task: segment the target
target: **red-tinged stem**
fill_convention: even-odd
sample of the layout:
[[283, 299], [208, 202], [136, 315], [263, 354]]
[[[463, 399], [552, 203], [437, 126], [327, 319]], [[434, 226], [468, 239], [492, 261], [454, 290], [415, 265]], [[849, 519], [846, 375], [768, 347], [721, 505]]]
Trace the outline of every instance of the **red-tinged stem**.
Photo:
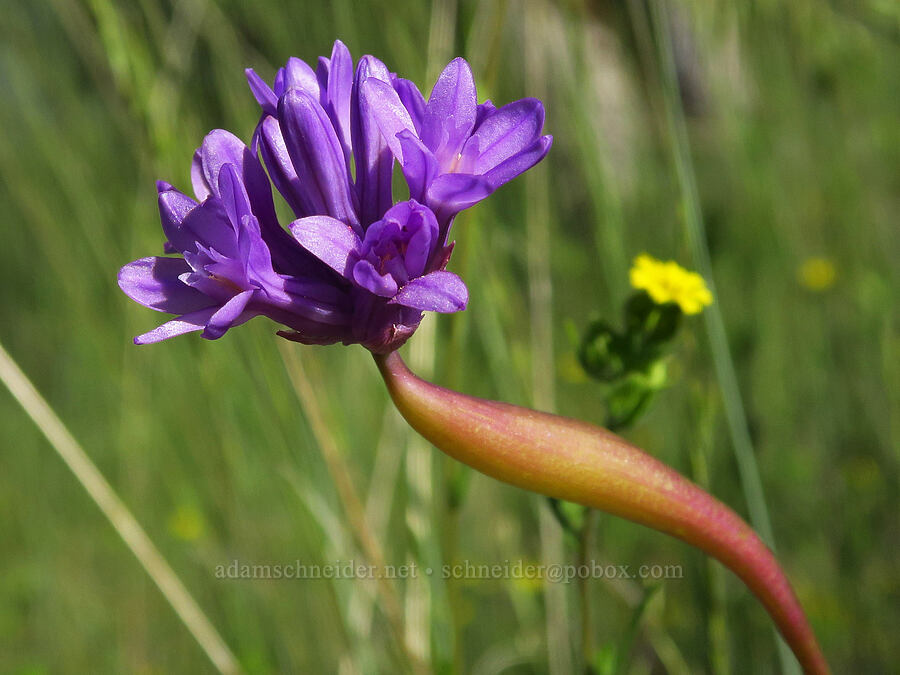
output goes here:
[[740, 577], [766, 608], [807, 674], [818, 675], [830, 673], [805, 614], [772, 552], [737, 514], [680, 474], [611, 432], [580, 421], [507, 404], [468, 396], [429, 383], [412, 374], [397, 352], [374, 356], [396, 407], [412, 427], [442, 451], [473, 468], [499, 480], [535, 492], [593, 507], [675, 536], [714, 557]]

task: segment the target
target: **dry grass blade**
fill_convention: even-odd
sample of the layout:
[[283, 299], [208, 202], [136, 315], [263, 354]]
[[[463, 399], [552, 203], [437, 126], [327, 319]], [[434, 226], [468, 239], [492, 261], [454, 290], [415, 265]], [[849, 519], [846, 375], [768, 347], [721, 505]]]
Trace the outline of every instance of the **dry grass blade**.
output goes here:
[[234, 655], [140, 525], [46, 401], [41, 396], [4, 348], [0, 344], [0, 379], [35, 423], [107, 518], [215, 666], [220, 672], [228, 675], [240, 673], [241, 669]]

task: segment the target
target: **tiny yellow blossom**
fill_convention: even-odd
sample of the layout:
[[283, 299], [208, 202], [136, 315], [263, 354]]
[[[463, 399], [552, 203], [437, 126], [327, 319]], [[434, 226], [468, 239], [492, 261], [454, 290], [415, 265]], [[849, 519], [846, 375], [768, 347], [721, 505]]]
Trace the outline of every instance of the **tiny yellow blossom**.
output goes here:
[[204, 521], [201, 513], [195, 508], [188, 506], [180, 506], [171, 514], [168, 520], [168, 528], [170, 533], [177, 538], [186, 541], [194, 541], [198, 539], [202, 536], [204, 529]]
[[685, 269], [673, 261], [663, 262], [645, 254], [636, 257], [630, 272], [630, 283], [636, 289], [645, 290], [655, 303], [660, 304], [671, 302], [677, 303], [684, 313], [689, 315], [701, 313], [703, 308], [711, 304], [713, 298], [702, 277], [698, 274]]
[[836, 269], [834, 264], [831, 260], [821, 257], [812, 257], [805, 260], [800, 266], [798, 270], [798, 280], [803, 286], [812, 291], [820, 292], [828, 289], [834, 284], [836, 277]]
[[541, 574], [530, 577], [520, 576], [522, 577], [514, 577], [511, 581], [513, 588], [524, 593], [538, 593], [542, 591], [544, 587], [544, 575]]

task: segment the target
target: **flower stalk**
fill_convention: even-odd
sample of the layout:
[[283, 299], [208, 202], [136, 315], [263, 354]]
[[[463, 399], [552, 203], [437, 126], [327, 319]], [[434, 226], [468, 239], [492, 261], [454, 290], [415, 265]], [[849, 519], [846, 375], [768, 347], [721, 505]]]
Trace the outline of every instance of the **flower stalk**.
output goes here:
[[461, 394], [426, 382], [410, 372], [397, 352], [386, 355], [375, 354], [375, 359], [397, 409], [414, 429], [446, 454], [491, 477], [528, 490], [602, 510], [677, 537], [711, 555], [735, 573], [763, 604], [807, 674], [820, 675], [830, 672], [802, 608], [772, 552], [736, 513], [669, 467], [611, 432], [581, 421]]

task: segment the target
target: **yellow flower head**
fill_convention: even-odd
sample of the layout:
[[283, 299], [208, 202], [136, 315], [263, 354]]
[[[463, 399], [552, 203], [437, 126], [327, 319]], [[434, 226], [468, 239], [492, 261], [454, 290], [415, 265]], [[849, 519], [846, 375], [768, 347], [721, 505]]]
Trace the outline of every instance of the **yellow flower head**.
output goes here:
[[816, 257], [806, 259], [798, 269], [798, 277], [801, 284], [808, 289], [812, 291], [824, 291], [830, 288], [834, 283], [837, 275], [834, 263], [829, 258]]
[[168, 522], [168, 528], [170, 533], [177, 538], [186, 541], [194, 541], [200, 538], [203, 534], [205, 527], [203, 516], [196, 508], [189, 506], [179, 506], [170, 516]]
[[713, 298], [702, 277], [698, 274], [685, 269], [673, 261], [663, 262], [645, 254], [636, 257], [630, 272], [630, 283], [636, 289], [645, 290], [655, 303], [662, 304], [672, 302], [677, 303], [683, 312], [688, 315], [697, 314], [713, 302]]

